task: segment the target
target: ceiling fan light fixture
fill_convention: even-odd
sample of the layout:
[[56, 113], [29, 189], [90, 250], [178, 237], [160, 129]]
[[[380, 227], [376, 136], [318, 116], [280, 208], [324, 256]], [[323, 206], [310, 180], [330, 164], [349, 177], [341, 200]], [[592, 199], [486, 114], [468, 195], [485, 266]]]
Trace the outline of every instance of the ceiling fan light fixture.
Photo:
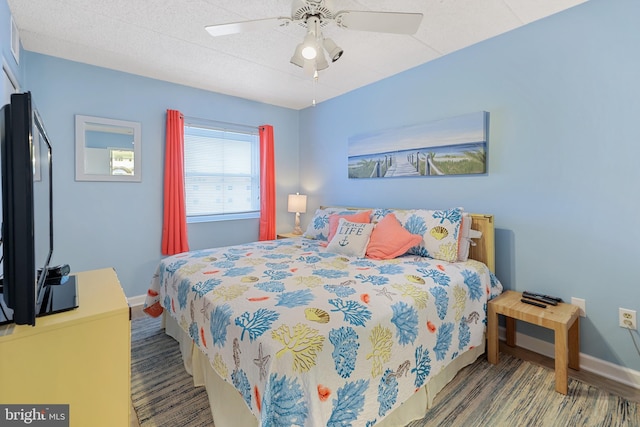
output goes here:
[[317, 57], [318, 51], [316, 39], [315, 35], [310, 32], [306, 35], [302, 44], [301, 55], [306, 59], [313, 59]]
[[303, 67], [305, 62], [306, 62], [303, 56], [302, 55], [302, 51], [304, 47], [303, 43], [299, 43], [301, 44], [298, 44], [293, 55], [290, 60], [291, 63], [297, 66], [302, 67]]
[[314, 73], [316, 73], [317, 72], [316, 67], [315, 60], [304, 60], [303, 70], [303, 74], [307, 77], [313, 77]]
[[328, 68], [329, 64], [322, 50], [320, 50], [315, 60], [316, 70], [319, 71]]
[[338, 46], [336, 44], [332, 39], [326, 37], [323, 42], [324, 49], [328, 52], [330, 59], [331, 57], [332, 62], [336, 62], [343, 54], [344, 50]]
[[301, 55], [306, 59], [312, 60], [312, 59], [316, 58], [317, 54], [317, 51], [315, 47], [311, 46], [305, 46], [302, 50]]

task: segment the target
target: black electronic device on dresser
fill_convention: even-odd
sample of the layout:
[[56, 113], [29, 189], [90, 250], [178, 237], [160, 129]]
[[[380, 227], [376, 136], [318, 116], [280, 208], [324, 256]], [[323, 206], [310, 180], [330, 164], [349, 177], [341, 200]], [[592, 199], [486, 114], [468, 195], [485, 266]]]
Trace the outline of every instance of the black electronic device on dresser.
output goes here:
[[0, 118], [0, 166], [2, 182], [2, 284], [0, 298], [0, 323], [10, 323], [35, 325], [36, 317], [77, 307], [77, 297], [75, 280], [58, 280], [55, 287], [47, 281], [53, 249], [53, 184], [51, 143], [38, 112], [33, 105], [30, 92], [11, 95], [10, 103], [2, 107]]

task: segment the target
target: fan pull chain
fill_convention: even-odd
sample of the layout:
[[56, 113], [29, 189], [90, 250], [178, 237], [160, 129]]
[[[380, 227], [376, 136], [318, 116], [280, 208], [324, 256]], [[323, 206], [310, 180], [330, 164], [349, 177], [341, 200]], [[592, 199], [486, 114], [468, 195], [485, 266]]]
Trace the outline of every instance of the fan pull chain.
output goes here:
[[313, 82], [313, 93], [312, 106], [315, 107], [316, 105], [316, 100], [317, 84], [319, 76], [317, 70], [314, 71]]

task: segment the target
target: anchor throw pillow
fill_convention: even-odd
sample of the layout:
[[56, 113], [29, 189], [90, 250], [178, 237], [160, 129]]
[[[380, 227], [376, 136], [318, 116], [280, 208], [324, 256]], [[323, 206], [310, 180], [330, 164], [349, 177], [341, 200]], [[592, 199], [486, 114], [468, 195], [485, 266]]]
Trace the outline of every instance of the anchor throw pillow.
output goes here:
[[364, 257], [371, 234], [374, 228], [374, 224], [368, 223], [357, 223], [351, 222], [343, 218], [340, 218], [335, 234], [327, 246], [327, 251], [349, 256], [357, 257], [361, 258]]

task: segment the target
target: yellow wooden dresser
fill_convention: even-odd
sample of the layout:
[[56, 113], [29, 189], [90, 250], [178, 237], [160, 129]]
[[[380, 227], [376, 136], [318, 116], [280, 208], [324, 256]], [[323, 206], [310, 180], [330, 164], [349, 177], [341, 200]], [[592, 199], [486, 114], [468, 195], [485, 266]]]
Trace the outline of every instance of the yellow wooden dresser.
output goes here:
[[109, 268], [75, 274], [78, 288], [79, 307], [73, 310], [37, 318], [35, 326], [9, 324], [0, 326], [0, 404], [40, 405], [45, 404], [69, 404], [69, 426], [129, 426], [130, 394], [130, 315], [127, 301], [114, 270]]

